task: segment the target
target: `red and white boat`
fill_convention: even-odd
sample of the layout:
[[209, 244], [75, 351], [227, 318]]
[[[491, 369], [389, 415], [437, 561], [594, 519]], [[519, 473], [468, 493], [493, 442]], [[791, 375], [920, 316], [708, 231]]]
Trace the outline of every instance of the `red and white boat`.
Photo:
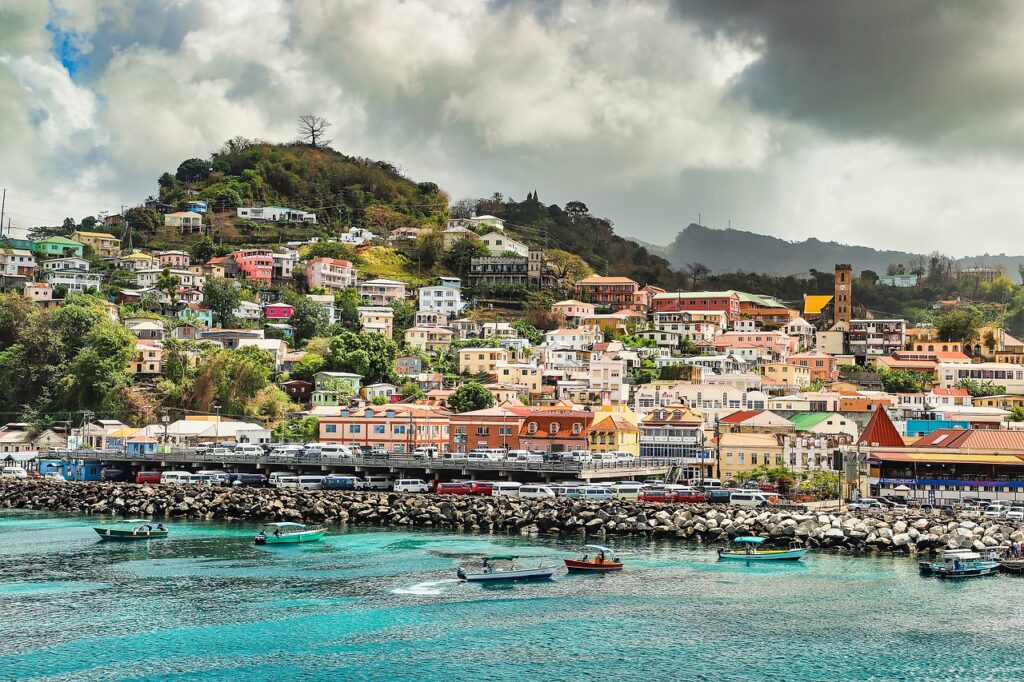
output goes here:
[[584, 572], [597, 573], [612, 572], [622, 570], [623, 564], [615, 558], [611, 558], [612, 549], [598, 545], [584, 545], [584, 549], [593, 549], [596, 553], [593, 558], [586, 554], [580, 559], [564, 559], [565, 566], [570, 573]]

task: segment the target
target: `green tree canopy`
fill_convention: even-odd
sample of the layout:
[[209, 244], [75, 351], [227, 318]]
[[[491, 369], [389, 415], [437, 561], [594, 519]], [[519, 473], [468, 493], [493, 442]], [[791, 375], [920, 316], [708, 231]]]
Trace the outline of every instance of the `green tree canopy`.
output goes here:
[[218, 320], [222, 326], [227, 326], [233, 318], [234, 312], [238, 307], [241, 301], [241, 295], [239, 289], [234, 282], [223, 278], [209, 277], [205, 282], [203, 291], [205, 305], [211, 309], [217, 316]]
[[449, 397], [447, 403], [452, 410], [459, 413], [489, 408], [494, 406], [495, 402], [493, 394], [482, 385], [474, 381], [462, 383]]

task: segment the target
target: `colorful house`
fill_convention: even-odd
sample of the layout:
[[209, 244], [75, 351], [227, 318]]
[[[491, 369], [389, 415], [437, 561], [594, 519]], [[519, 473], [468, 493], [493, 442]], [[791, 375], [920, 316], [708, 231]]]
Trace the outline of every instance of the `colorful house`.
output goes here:
[[113, 235], [106, 233], [83, 231], [76, 231], [70, 235], [70, 239], [92, 248], [96, 255], [102, 258], [116, 258], [120, 252], [120, 240]]
[[449, 450], [453, 452], [467, 452], [477, 449], [520, 449], [519, 434], [524, 420], [530, 413], [529, 408], [505, 405], [499, 405], [491, 408], [450, 415], [450, 443]]
[[295, 310], [291, 305], [283, 303], [271, 303], [264, 306], [263, 311], [265, 317], [269, 320], [289, 320], [294, 314]]
[[582, 410], [533, 410], [525, 417], [519, 432], [520, 445], [524, 449], [548, 452], [559, 452], [588, 449], [590, 426], [593, 420], [593, 413]]
[[421, 447], [434, 447], [439, 452], [447, 452], [449, 445], [449, 415], [447, 411], [422, 405], [390, 404], [378, 406], [373, 405], [362, 408], [342, 408], [337, 415], [323, 415], [319, 417], [319, 440], [323, 442], [344, 443], [350, 445], [396, 453], [409, 453]]
[[31, 242], [31, 251], [38, 256], [43, 257], [54, 257], [73, 256], [82, 257], [84, 252], [84, 248], [83, 244], [61, 236], [56, 236]]

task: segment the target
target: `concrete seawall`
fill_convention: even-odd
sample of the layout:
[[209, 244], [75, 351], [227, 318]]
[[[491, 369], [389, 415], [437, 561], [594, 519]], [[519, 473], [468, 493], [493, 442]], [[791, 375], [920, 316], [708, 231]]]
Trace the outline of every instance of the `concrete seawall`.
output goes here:
[[412, 527], [524, 534], [540, 533], [582, 536], [594, 539], [625, 536], [721, 543], [739, 535], [761, 535], [781, 546], [796, 538], [812, 547], [909, 553], [952, 547], [983, 549], [1013, 540], [1024, 541], [1020, 522], [892, 515], [864, 516], [847, 512], [836, 514], [729, 507], [718, 505], [659, 504], [623, 500], [587, 501], [569, 499], [521, 500], [516, 498], [421, 495], [384, 492], [354, 492], [188, 486], [164, 486], [124, 483], [67, 483], [38, 480], [0, 480], [0, 508], [29, 509], [78, 515], [239, 520], [257, 522], [290, 521], [389, 527]]

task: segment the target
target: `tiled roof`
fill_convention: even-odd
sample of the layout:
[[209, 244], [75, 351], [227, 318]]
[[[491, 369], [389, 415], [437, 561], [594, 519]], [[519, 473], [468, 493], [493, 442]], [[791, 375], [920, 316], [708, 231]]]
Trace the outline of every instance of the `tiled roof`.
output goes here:
[[893, 447], [903, 447], [904, 441], [884, 409], [876, 409], [860, 437], [857, 443], [870, 446]]
[[635, 281], [627, 277], [617, 276], [608, 276], [606, 277], [593, 275], [578, 281], [577, 284], [637, 284]]
[[735, 424], [741, 423], [761, 413], [761, 410], [740, 410], [720, 419], [720, 423]]

